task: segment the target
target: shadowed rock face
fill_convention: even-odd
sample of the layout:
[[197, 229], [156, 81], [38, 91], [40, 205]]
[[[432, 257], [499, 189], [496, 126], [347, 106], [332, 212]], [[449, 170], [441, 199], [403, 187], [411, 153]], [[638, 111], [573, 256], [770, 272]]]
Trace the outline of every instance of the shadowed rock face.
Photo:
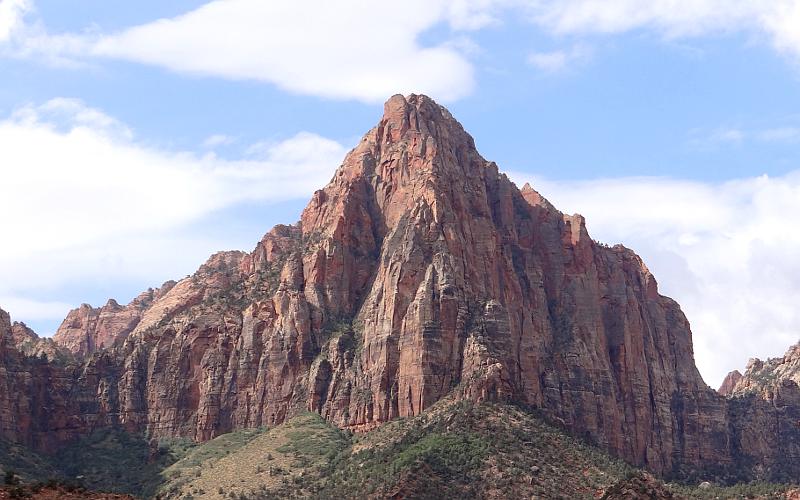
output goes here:
[[[425, 96], [395, 96], [386, 102], [384, 116], [347, 156], [327, 186], [315, 193], [297, 225], [275, 227], [248, 253], [217, 253], [191, 277], [149, 292], [124, 307], [111, 302], [100, 310], [83, 306], [70, 314], [55, 337], [58, 343], [84, 361], [33, 367], [8, 346], [3, 351], [4, 387], [0, 383], [3, 435], [47, 449], [97, 426], [118, 425], [159, 437], [179, 435], [204, 440], [235, 428], [276, 424], [302, 409], [310, 409], [342, 427], [364, 431], [396, 417], [416, 415], [448, 393], [476, 400], [511, 400], [540, 408], [551, 418], [635, 464], [667, 474], [706, 468], [735, 473], [747, 467], [737, 459], [745, 445], [757, 457], [799, 446], [793, 432], [773, 451], [759, 431], [733, 427], [742, 411], [732, 415], [728, 402], [704, 384], [694, 364], [690, 327], [676, 302], [658, 294], [656, 281], [637, 255], [622, 246], [607, 247], [593, 242], [580, 215], [563, 215], [528, 185], [521, 190], [477, 153], [473, 140], [448, 112]], [[20, 416], [34, 406], [65, 399], [49, 414], [23, 423]], [[60, 382], [34, 393], [24, 391], [41, 376], [57, 377]], [[759, 411], [769, 418], [783, 419], [767, 404]]]

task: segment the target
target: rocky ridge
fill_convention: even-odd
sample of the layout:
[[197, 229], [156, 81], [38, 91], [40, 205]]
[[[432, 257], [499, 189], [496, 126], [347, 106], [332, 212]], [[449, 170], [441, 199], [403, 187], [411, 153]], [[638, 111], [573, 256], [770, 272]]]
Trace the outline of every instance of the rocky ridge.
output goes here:
[[680, 476], [699, 474], [748, 479], [800, 473], [800, 461], [786, 461], [785, 457], [800, 456], [800, 434], [794, 425], [800, 405], [777, 407], [765, 399], [733, 404], [705, 385], [694, 364], [690, 326], [676, 302], [659, 294], [656, 280], [636, 253], [620, 245], [609, 247], [592, 241], [582, 216], [562, 214], [528, 184], [521, 190], [478, 153], [473, 140], [448, 111], [425, 96], [395, 96], [387, 101], [382, 119], [347, 156], [328, 185], [314, 194], [297, 225], [274, 227], [250, 253], [225, 252], [214, 255], [193, 276], [148, 292], [125, 307], [112, 302], [97, 310], [83, 305], [66, 319], [54, 340], [78, 360], [42, 364], [19, 352], [10, 340], [0, 341], [0, 420], [3, 436], [48, 451], [97, 427], [115, 426], [156, 437], [181, 436], [203, 441], [234, 429], [277, 424], [306, 409], [343, 428], [366, 431], [395, 418], [415, 416], [448, 394], [478, 402], [501, 400], [539, 408], [546, 417], [632, 463], [662, 474]]
[[77, 356], [86, 356], [103, 349], [112, 347], [122, 342], [135, 328], [140, 322], [145, 311], [174, 287], [176, 282], [169, 281], [157, 289], [150, 289], [142, 293], [126, 306], [121, 306], [114, 299], [110, 299], [102, 308], [93, 308], [87, 304], [83, 304], [78, 308], [70, 311], [52, 338], [56, 343]]
[[757, 358], [749, 359], [743, 376], [737, 369], [728, 374], [719, 392], [723, 395], [737, 397], [754, 394], [766, 399], [773, 400], [787, 391], [794, 391], [800, 383], [800, 342], [790, 347], [782, 357], [768, 359], [764, 361]]

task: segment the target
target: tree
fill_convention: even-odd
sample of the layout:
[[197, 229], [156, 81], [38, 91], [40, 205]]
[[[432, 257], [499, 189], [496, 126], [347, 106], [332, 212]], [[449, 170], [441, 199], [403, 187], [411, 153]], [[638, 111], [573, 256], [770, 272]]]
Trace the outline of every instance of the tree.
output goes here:
[[4, 483], [4, 484], [9, 485], [15, 485], [19, 484], [19, 479], [15, 472], [10, 469], [5, 472]]

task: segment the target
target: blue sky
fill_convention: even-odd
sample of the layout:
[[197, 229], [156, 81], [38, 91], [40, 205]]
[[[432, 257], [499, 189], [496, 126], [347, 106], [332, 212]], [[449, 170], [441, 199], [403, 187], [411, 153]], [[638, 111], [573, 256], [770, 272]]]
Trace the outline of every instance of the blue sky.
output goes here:
[[0, 175], [0, 217], [7, 234], [0, 257], [0, 306], [44, 334], [52, 334], [69, 307], [85, 302], [100, 305], [111, 296], [124, 303], [147, 287], [191, 273], [213, 250], [249, 249], [273, 224], [295, 222], [311, 191], [325, 183], [347, 150], [380, 118], [383, 100], [393, 93], [425, 92], [446, 105], [474, 137], [481, 152], [519, 182], [530, 181], [562, 210], [586, 214], [591, 234], [605, 242], [623, 242], [641, 253], [666, 292], [681, 302], [694, 328], [698, 363], [708, 382], [715, 386], [729, 369], [742, 368], [748, 356], [777, 356], [798, 339], [799, 225], [793, 218], [800, 206], [800, 3], [796, 0], [755, 1], [731, 0], [563, 0], [548, 2], [513, 0], [435, 0], [404, 5], [350, 0], [336, 4], [303, 0], [288, 4], [240, 0], [153, 2], [0, 0]]

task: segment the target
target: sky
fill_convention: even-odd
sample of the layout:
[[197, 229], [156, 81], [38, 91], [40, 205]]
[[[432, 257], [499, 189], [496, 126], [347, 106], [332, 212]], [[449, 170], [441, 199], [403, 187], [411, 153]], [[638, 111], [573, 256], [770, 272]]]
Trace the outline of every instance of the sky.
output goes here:
[[0, 306], [44, 335], [51, 335], [69, 310], [84, 302], [99, 306], [112, 297], [124, 304], [143, 290], [192, 273], [213, 252], [225, 249], [249, 250], [274, 224], [295, 222], [311, 193], [326, 183], [347, 152], [380, 117], [384, 100], [395, 93], [425, 93], [447, 106], [473, 136], [480, 151], [520, 184], [528, 181], [564, 212], [584, 214], [592, 237], [606, 243], [622, 243], [638, 251], [659, 281], [661, 292], [678, 300], [692, 325], [697, 363], [707, 383], [716, 387], [730, 369], [743, 369], [749, 357], [779, 357], [800, 335], [800, 0], [408, 0], [404, 2], [297, 0], [290, 2], [255, 0], [175, 1], [0, 0]]

